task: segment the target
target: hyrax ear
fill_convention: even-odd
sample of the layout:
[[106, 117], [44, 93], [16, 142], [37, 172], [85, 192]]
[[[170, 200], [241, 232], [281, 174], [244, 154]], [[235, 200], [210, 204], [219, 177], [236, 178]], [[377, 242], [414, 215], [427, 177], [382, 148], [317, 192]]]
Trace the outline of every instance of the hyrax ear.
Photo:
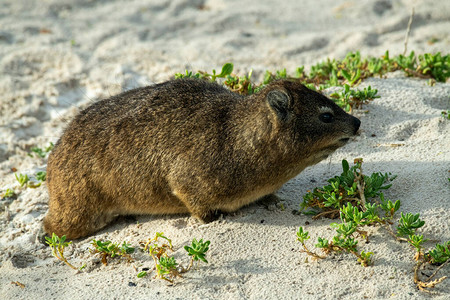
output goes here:
[[291, 110], [291, 101], [290, 97], [286, 92], [279, 90], [272, 90], [267, 94], [266, 98], [270, 106], [275, 112], [278, 117], [283, 121], [288, 121], [290, 118], [292, 113]]

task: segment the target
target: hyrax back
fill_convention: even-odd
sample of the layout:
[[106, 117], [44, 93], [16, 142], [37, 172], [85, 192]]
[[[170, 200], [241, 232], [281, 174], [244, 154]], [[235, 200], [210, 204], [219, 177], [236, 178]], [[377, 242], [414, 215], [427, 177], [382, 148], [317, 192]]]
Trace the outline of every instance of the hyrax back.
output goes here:
[[358, 130], [361, 121], [346, 113], [326, 97], [295, 82], [285, 80], [273, 82], [258, 93], [250, 96], [242, 96], [232, 92], [217, 84], [195, 79], [183, 79], [132, 90], [96, 103], [80, 112], [68, 126], [49, 157], [47, 170], [50, 199], [48, 213], [44, 220], [44, 227], [47, 233], [55, 233], [73, 239], [88, 235], [105, 226], [117, 215], [132, 214], [163, 214], [190, 213], [205, 222], [212, 220], [216, 211], [231, 212], [266, 195], [271, 194], [306, 167], [319, 162], [348, 141]]

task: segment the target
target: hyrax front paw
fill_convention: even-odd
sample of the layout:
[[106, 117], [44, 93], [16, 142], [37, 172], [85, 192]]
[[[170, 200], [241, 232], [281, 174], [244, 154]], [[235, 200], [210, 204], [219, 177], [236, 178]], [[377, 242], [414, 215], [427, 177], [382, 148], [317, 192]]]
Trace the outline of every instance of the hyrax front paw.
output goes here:
[[215, 221], [219, 219], [219, 218], [222, 214], [222, 212], [217, 210], [213, 210], [215, 211], [209, 211], [200, 215], [196, 215], [196, 218], [200, 220], [201, 222], [206, 224]]

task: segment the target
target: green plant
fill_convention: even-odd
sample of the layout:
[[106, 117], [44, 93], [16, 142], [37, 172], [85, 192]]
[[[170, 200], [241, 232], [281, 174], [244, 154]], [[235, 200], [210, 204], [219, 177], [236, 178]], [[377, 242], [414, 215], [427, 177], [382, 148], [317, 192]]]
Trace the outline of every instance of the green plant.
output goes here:
[[367, 86], [369, 87], [362, 89], [364, 90], [354, 90], [353, 94], [352, 96], [356, 99], [360, 101], [363, 101], [372, 100], [376, 98], [380, 98], [380, 96], [377, 96], [378, 90], [376, 89], [372, 89], [371, 86]]
[[137, 276], [138, 278], [142, 278], [148, 275], [148, 272], [146, 271], [142, 271], [138, 273]]
[[[392, 215], [385, 210], [385, 217], [379, 216], [379, 209], [382, 209], [381, 204], [374, 204], [366, 203], [363, 211], [358, 208], [358, 206], [354, 206], [348, 201], [347, 205], [340, 208], [340, 216], [342, 223], [333, 223], [329, 225], [336, 230], [336, 234], [331, 241], [321, 237], [318, 238], [318, 242], [314, 247], [319, 248], [326, 254], [333, 252], [338, 252], [345, 251], [351, 253], [356, 256], [358, 261], [364, 266], [368, 266], [372, 264], [372, 259], [373, 252], [368, 252], [362, 251], [360, 254], [357, 249], [358, 241], [356, 240], [357, 236], [366, 237], [367, 233], [361, 229], [362, 226], [380, 224], [390, 224], [390, 220], [392, 219]], [[310, 255], [317, 258], [325, 258], [323, 257], [308, 249], [305, 242], [309, 238], [309, 234], [300, 227], [297, 233], [298, 240], [301, 242], [305, 252]], [[386, 203], [390, 203], [389, 206], [394, 207], [396, 206], [391, 201], [387, 200]]]
[[202, 238], [198, 241], [194, 238], [192, 241], [191, 246], [185, 246], [184, 248], [188, 253], [188, 255], [192, 257], [190, 265], [192, 265], [194, 261], [196, 261], [200, 260], [206, 263], [208, 263], [208, 262], [205, 257], [206, 253], [209, 249], [210, 241], [205, 241], [204, 243]]
[[128, 244], [124, 241], [120, 247], [118, 243], [113, 243], [109, 240], [103, 241], [93, 239], [91, 243], [94, 247], [94, 249], [90, 251], [93, 253], [99, 253], [101, 256], [101, 260], [104, 265], [107, 265], [107, 261], [108, 257], [113, 258], [117, 256], [121, 257], [126, 258], [128, 262], [132, 261], [130, 254], [134, 253], [135, 249]]
[[[318, 242], [315, 246], [316, 248], [320, 248], [326, 255], [332, 252], [340, 252], [345, 251], [354, 254], [357, 258], [358, 262], [360, 262], [362, 266], [368, 266], [372, 264], [371, 258], [374, 252], [367, 252], [367, 253], [363, 251], [360, 253], [357, 252], [357, 246], [358, 242], [352, 235], [357, 229], [356, 225], [348, 222], [343, 224], [337, 224], [332, 227], [335, 227], [338, 234], [334, 236], [332, 241], [319, 237]], [[310, 238], [309, 233], [304, 231], [302, 227], [299, 227], [297, 234], [297, 240], [300, 241], [303, 247], [302, 251], [315, 258], [323, 259], [327, 256], [322, 256], [312, 251], [311, 252], [304, 242]]]
[[193, 78], [209, 80], [214, 82], [218, 78], [225, 78], [232, 73], [233, 69], [233, 64], [231, 63], [227, 63], [222, 66], [222, 71], [218, 74], [217, 74], [215, 69], [212, 70], [212, 74], [202, 71], [198, 71], [197, 73], [193, 74], [193, 73], [186, 70], [184, 74], [180, 73], [176, 73], [175, 75], [175, 79], [188, 78]]
[[175, 79], [190, 78], [195, 78], [199, 79], [201, 75], [198, 72], [194, 74], [192, 73], [194, 72], [186, 70], [185, 73], [186, 74], [178, 73], [177, 73], [173, 76], [175, 76]]
[[377, 75], [382, 75], [383, 67], [383, 61], [384, 60], [371, 57], [372, 58], [368, 58], [367, 65], [367, 70], [368, 70], [370, 74]]
[[2, 197], [2, 199], [11, 198], [15, 197], [16, 195], [14, 191], [14, 190], [8, 188], [3, 194]]
[[248, 75], [240, 76], [232, 74], [234, 64], [230, 63], [224, 64], [220, 73], [216, 74], [214, 69], [211, 74], [204, 71], [193, 72], [186, 70], [185, 74], [176, 73], [174, 78], [194, 78], [214, 81], [218, 78], [225, 78], [224, 84], [235, 92], [246, 95], [255, 93], [274, 80], [284, 79], [297, 81], [314, 90], [322, 90], [334, 86], [344, 87], [343, 91], [334, 95], [336, 103], [348, 111], [355, 107], [359, 108], [368, 101], [378, 97], [376, 90], [369, 87], [361, 91], [352, 90], [346, 87], [355, 86], [367, 78], [375, 76], [382, 76], [389, 72], [402, 70], [409, 76], [429, 79], [431, 83], [436, 81], [445, 82], [450, 76], [450, 55], [443, 56], [439, 53], [435, 54], [425, 54], [418, 57], [412, 51], [409, 56], [399, 55], [391, 58], [387, 50], [382, 57], [363, 57], [357, 52], [349, 52], [343, 60], [328, 59], [311, 66], [309, 73], [305, 71], [305, 66], [296, 67], [294, 75], [290, 75], [285, 68], [273, 72], [265, 71], [263, 80], [260, 84], [251, 81], [252, 70]]
[[427, 53], [423, 55], [419, 55], [418, 60], [419, 64], [415, 71], [420, 72], [424, 75], [428, 75], [440, 82], [445, 82], [450, 76], [450, 56], [448, 55], [442, 57], [440, 52], [433, 54], [435, 55]]
[[21, 174], [17, 175], [17, 173], [15, 173], [15, 177], [16, 179], [19, 183], [21, 187], [22, 187], [28, 183], [30, 179], [29, 178], [27, 174]]
[[224, 82], [225, 85], [229, 87], [232, 91], [242, 94], [246, 95], [250, 95], [258, 91], [263, 87], [254, 85], [251, 81], [252, 71], [251, 71], [245, 76], [241, 77], [234, 75], [227, 75], [226, 79]]
[[[362, 159], [355, 159], [355, 166], [350, 168], [347, 161], [342, 161], [343, 173], [329, 180], [330, 185], [324, 187], [320, 189], [316, 188], [313, 193], [309, 192], [305, 195], [302, 207], [313, 207], [317, 210], [315, 216], [325, 215], [330, 217], [330, 207], [335, 207], [342, 223], [333, 223], [329, 225], [337, 231], [331, 241], [319, 236], [315, 247], [321, 249], [325, 256], [316, 253], [308, 248], [306, 241], [310, 239], [309, 233], [300, 227], [297, 233], [297, 239], [302, 245], [302, 251], [313, 257], [322, 259], [332, 252], [347, 252], [353, 254], [361, 265], [366, 267], [372, 264], [374, 252], [358, 251], [358, 238], [368, 239], [367, 232], [363, 230], [363, 226], [379, 225], [384, 227], [390, 234], [400, 241], [406, 241], [416, 249], [415, 258], [417, 262], [414, 272], [414, 282], [419, 289], [426, 290], [435, 286], [446, 278], [445, 276], [438, 279], [432, 280], [441, 266], [426, 280], [421, 280], [419, 276], [419, 267], [426, 263], [434, 263], [447, 264], [450, 260], [450, 241], [443, 245], [437, 244], [435, 248], [424, 254], [424, 242], [428, 241], [421, 235], [415, 234], [425, 223], [418, 214], [402, 213], [396, 231], [391, 228], [393, 217], [400, 207], [400, 200], [394, 201], [386, 200], [381, 190], [391, 187], [385, 184], [389, 178], [388, 174], [374, 173], [370, 176], [363, 175], [361, 169]], [[337, 213], [332, 210], [332, 217]]]
[[399, 221], [399, 225], [397, 228], [397, 234], [400, 236], [410, 236], [415, 234], [416, 230], [424, 225], [426, 223], [423, 221], [419, 219], [420, 215], [419, 213], [414, 215], [410, 213], [404, 214], [401, 211], [401, 217]]
[[428, 252], [427, 259], [432, 263], [442, 264], [448, 262], [450, 259], [450, 241], [448, 241], [443, 244], [436, 244], [435, 248], [434, 248]]
[[39, 171], [41, 172], [37, 172], [35, 176], [37, 180], [41, 181], [45, 181], [46, 179], [46, 173], [47, 175], [46, 171]]
[[[194, 261], [200, 260], [207, 263], [205, 255], [209, 248], [210, 241], [203, 242], [203, 239], [198, 240], [193, 239], [191, 246], [185, 246], [184, 248], [191, 257], [191, 261], [188, 267], [186, 268], [178, 264], [174, 257], [169, 256], [168, 251], [173, 251], [173, 247], [171, 239], [167, 238], [162, 232], [157, 232], [154, 238], [149, 240], [144, 246], [144, 251], [149, 253], [153, 260], [155, 265], [154, 269], [155, 269], [157, 273], [156, 277], [167, 281], [173, 284], [176, 277], [181, 277], [181, 274], [190, 270]], [[142, 271], [136, 275], [140, 278], [144, 277], [148, 275], [147, 271]]]
[[46, 243], [49, 245], [52, 250], [52, 255], [54, 256], [61, 261], [62, 261], [66, 264], [73, 269], [78, 270], [78, 269], [68, 262], [66, 258], [64, 256], [64, 251], [65, 247], [66, 247], [72, 243], [73, 242], [66, 242], [66, 236], [64, 235], [60, 238], [54, 233], [53, 233], [51, 238], [46, 236], [45, 239], [46, 239]]
[[[162, 232], [157, 232], [154, 238], [148, 240], [144, 247], [144, 251], [148, 252], [154, 261], [155, 267], [157, 274], [156, 276], [173, 284], [175, 277], [181, 277], [180, 273], [175, 266], [178, 265], [174, 259], [169, 261], [166, 259], [170, 257], [167, 253], [168, 250], [173, 251], [173, 247], [171, 239], [167, 238]], [[143, 277], [147, 275], [146, 271], [138, 273], [138, 277]], [[161, 239], [166, 241], [161, 244], [159, 242]], [[161, 265], [161, 258], [163, 258], [163, 265]]]
[[335, 92], [330, 95], [330, 98], [334, 100], [334, 102], [348, 112], [351, 111], [352, 107], [354, 103], [352, 100], [353, 100], [352, 91], [350, 90], [350, 86], [346, 84], [344, 87], [344, 89], [339, 92]]
[[162, 256], [156, 264], [157, 273], [160, 278], [167, 280], [172, 283], [173, 283], [173, 279], [172, 281], [168, 279], [165, 277], [166, 275], [171, 276], [175, 276], [173, 277], [179, 276], [177, 268], [178, 264], [175, 259], [174, 257], [164, 256]]
[[237, 93], [248, 95], [258, 91], [261, 87], [253, 85], [251, 81], [252, 71], [249, 72], [248, 75], [242, 76], [242, 77], [232, 74], [233, 68], [233, 63], [225, 63], [222, 67], [221, 71], [218, 75], [214, 69], [213, 69], [211, 74], [203, 71], [199, 71], [194, 74], [193, 72], [186, 70], [185, 74], [179, 73], [175, 73], [175, 79], [188, 78], [193, 78], [207, 80], [215, 82], [217, 78], [225, 79], [224, 84], [229, 87], [229, 89]]
[[[19, 183], [21, 187], [25, 186], [31, 188], [35, 188], [39, 187], [42, 183], [42, 177], [45, 181], [46, 172], [38, 172], [36, 179], [41, 180], [40, 182], [32, 181], [27, 174], [21, 174], [17, 175], [17, 173], [15, 173], [15, 177], [16, 179]], [[41, 179], [38, 179], [38, 177], [41, 178]]]
[[[321, 256], [309, 250], [306, 245], [306, 241], [310, 239], [309, 232], [305, 231], [304, 231], [303, 227], [299, 227], [297, 234], [297, 240], [301, 243], [303, 247], [303, 251], [307, 253], [307, 254], [316, 258], [325, 258], [325, 256]], [[317, 249], [318, 248], [328, 248], [328, 240], [324, 239], [323, 239], [319, 237], [318, 244], [316, 244]]]
[[361, 251], [360, 255], [357, 260], [357, 261], [361, 263], [362, 266], [366, 267], [370, 265], [372, 265], [372, 260], [373, 252], [369, 252]]
[[413, 235], [409, 235], [409, 239], [408, 242], [414, 247], [415, 247], [418, 254], [419, 255], [421, 255], [423, 251], [422, 252], [424, 242], [428, 240], [424, 239], [423, 235], [419, 235], [411, 234]]
[[349, 85], [345, 84], [343, 89], [339, 92], [333, 92], [330, 96], [336, 103], [347, 111], [351, 111], [353, 107], [360, 108], [362, 107], [362, 104], [365, 104], [370, 100], [380, 97], [377, 96], [378, 90], [372, 89], [370, 85], [362, 90], [355, 90], [351, 89]]
[[414, 51], [412, 51], [409, 56], [405, 56], [401, 54], [394, 58], [394, 62], [398, 64], [400, 67], [408, 72], [414, 70], [416, 65], [416, 59]]
[[448, 111], [443, 111], [441, 112], [441, 116], [445, 119], [450, 120], [450, 110], [446, 110]]
[[342, 165], [343, 171], [340, 176], [336, 176], [328, 180], [329, 184], [321, 188], [316, 188], [311, 192], [309, 191], [303, 198], [301, 205], [301, 210], [310, 209], [304, 213], [315, 215], [316, 218], [323, 216], [334, 218], [339, 217], [340, 209], [349, 203], [363, 211], [367, 211], [366, 200], [371, 198], [380, 197], [381, 203], [384, 200], [381, 191], [389, 188], [393, 185], [390, 182], [396, 178], [389, 173], [374, 173], [369, 176], [362, 174], [362, 159], [355, 159], [355, 165], [350, 168], [347, 160], [342, 160]]
[[28, 155], [31, 157], [33, 157], [32, 153], [34, 153], [36, 157], [45, 158], [47, 154], [53, 150], [54, 146], [54, 145], [51, 141], [49, 145], [50, 146], [45, 147], [44, 150], [38, 147], [33, 147], [29, 150], [31, 151]]
[[[428, 291], [429, 288], [433, 288], [447, 278], [447, 276], [443, 276], [437, 279], [433, 280], [440, 269], [444, 268], [450, 261], [450, 241], [448, 241], [443, 244], [436, 244], [435, 248], [431, 249], [426, 255], [422, 253], [421, 248], [417, 250], [418, 252], [416, 256], [417, 263], [414, 269], [414, 282], [419, 289], [423, 291]], [[430, 263], [432, 264], [439, 265], [436, 269], [427, 279], [423, 280], [420, 278], [419, 273], [420, 267], [426, 263]], [[415, 240], [422, 240], [418, 236]], [[417, 248], [417, 246], [413, 244]]]
[[348, 72], [344, 69], [342, 69], [341, 72], [342, 75], [351, 86], [356, 85], [354, 84], [359, 83], [361, 76], [361, 70], [359, 69], [357, 69], [350, 73]]

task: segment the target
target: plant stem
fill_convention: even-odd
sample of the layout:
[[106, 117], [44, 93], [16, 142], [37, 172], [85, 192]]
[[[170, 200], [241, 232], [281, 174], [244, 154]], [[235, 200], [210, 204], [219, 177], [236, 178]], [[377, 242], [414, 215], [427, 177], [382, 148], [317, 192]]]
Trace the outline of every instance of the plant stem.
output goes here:
[[193, 257], [191, 257], [191, 260], [187, 268], [185, 269], [183, 269], [183, 273], [188, 271], [192, 268], [194, 261]]
[[65, 263], [70, 267], [75, 270], [78, 270], [78, 268], [77, 268], [68, 262], [66, 258], [64, 256], [61, 250], [59, 248], [58, 250], [59, 255], [60, 256], [56, 255], [57, 258]]
[[418, 77], [424, 79], [428, 79], [432, 78], [431, 76], [425, 75], [417, 71], [409, 69], [410, 68], [405, 68], [404, 71], [409, 74], [413, 76]]
[[[450, 260], [447, 260], [447, 261], [441, 264], [426, 281], [427, 282], [431, 280], [437, 273], [438, 271], [448, 264], [449, 264]], [[444, 279], [448, 277], [446, 276], [444, 276]]]
[[359, 171], [359, 173], [355, 172], [355, 179], [360, 196], [361, 208], [364, 211], [366, 211], [366, 206], [365, 208], [366, 200], [364, 192], [365, 184], [364, 179], [362, 173], [362, 166], [360, 166]]
[[326, 258], [324, 257], [326, 256], [321, 256], [315, 253], [316, 252], [311, 252], [306, 246], [303, 242], [302, 244], [303, 248], [304, 248], [304, 252], [311, 256], [315, 258], [322, 259]]
[[405, 37], [404, 46], [404, 50], [403, 54], [405, 57], [407, 50], [407, 46], [410, 33], [411, 29], [412, 22], [414, 17], [415, 10], [413, 5], [410, 17], [407, 28], [407, 31]]
[[312, 219], [318, 219], [323, 216], [330, 215], [334, 215], [330, 218], [334, 218], [334, 216], [340, 212], [340, 209], [334, 209], [332, 210], [324, 211], [312, 217]]
[[423, 260], [417, 263], [414, 269], [414, 282], [418, 288], [419, 290], [424, 291], [430, 293], [427, 289], [428, 288], [432, 288], [436, 286], [436, 285], [440, 283], [448, 277], [444, 276], [440, 278], [433, 281], [430, 281], [442, 267], [448, 263], [449, 261], [446, 262], [441, 265], [428, 279], [424, 281], [420, 280], [418, 273], [419, 269], [422, 264], [424, 264]]
[[386, 229], [388, 232], [389, 233], [398, 241], [408, 242], [408, 239], [397, 236], [390, 226], [386, 224], [382, 224], [382, 227]]

